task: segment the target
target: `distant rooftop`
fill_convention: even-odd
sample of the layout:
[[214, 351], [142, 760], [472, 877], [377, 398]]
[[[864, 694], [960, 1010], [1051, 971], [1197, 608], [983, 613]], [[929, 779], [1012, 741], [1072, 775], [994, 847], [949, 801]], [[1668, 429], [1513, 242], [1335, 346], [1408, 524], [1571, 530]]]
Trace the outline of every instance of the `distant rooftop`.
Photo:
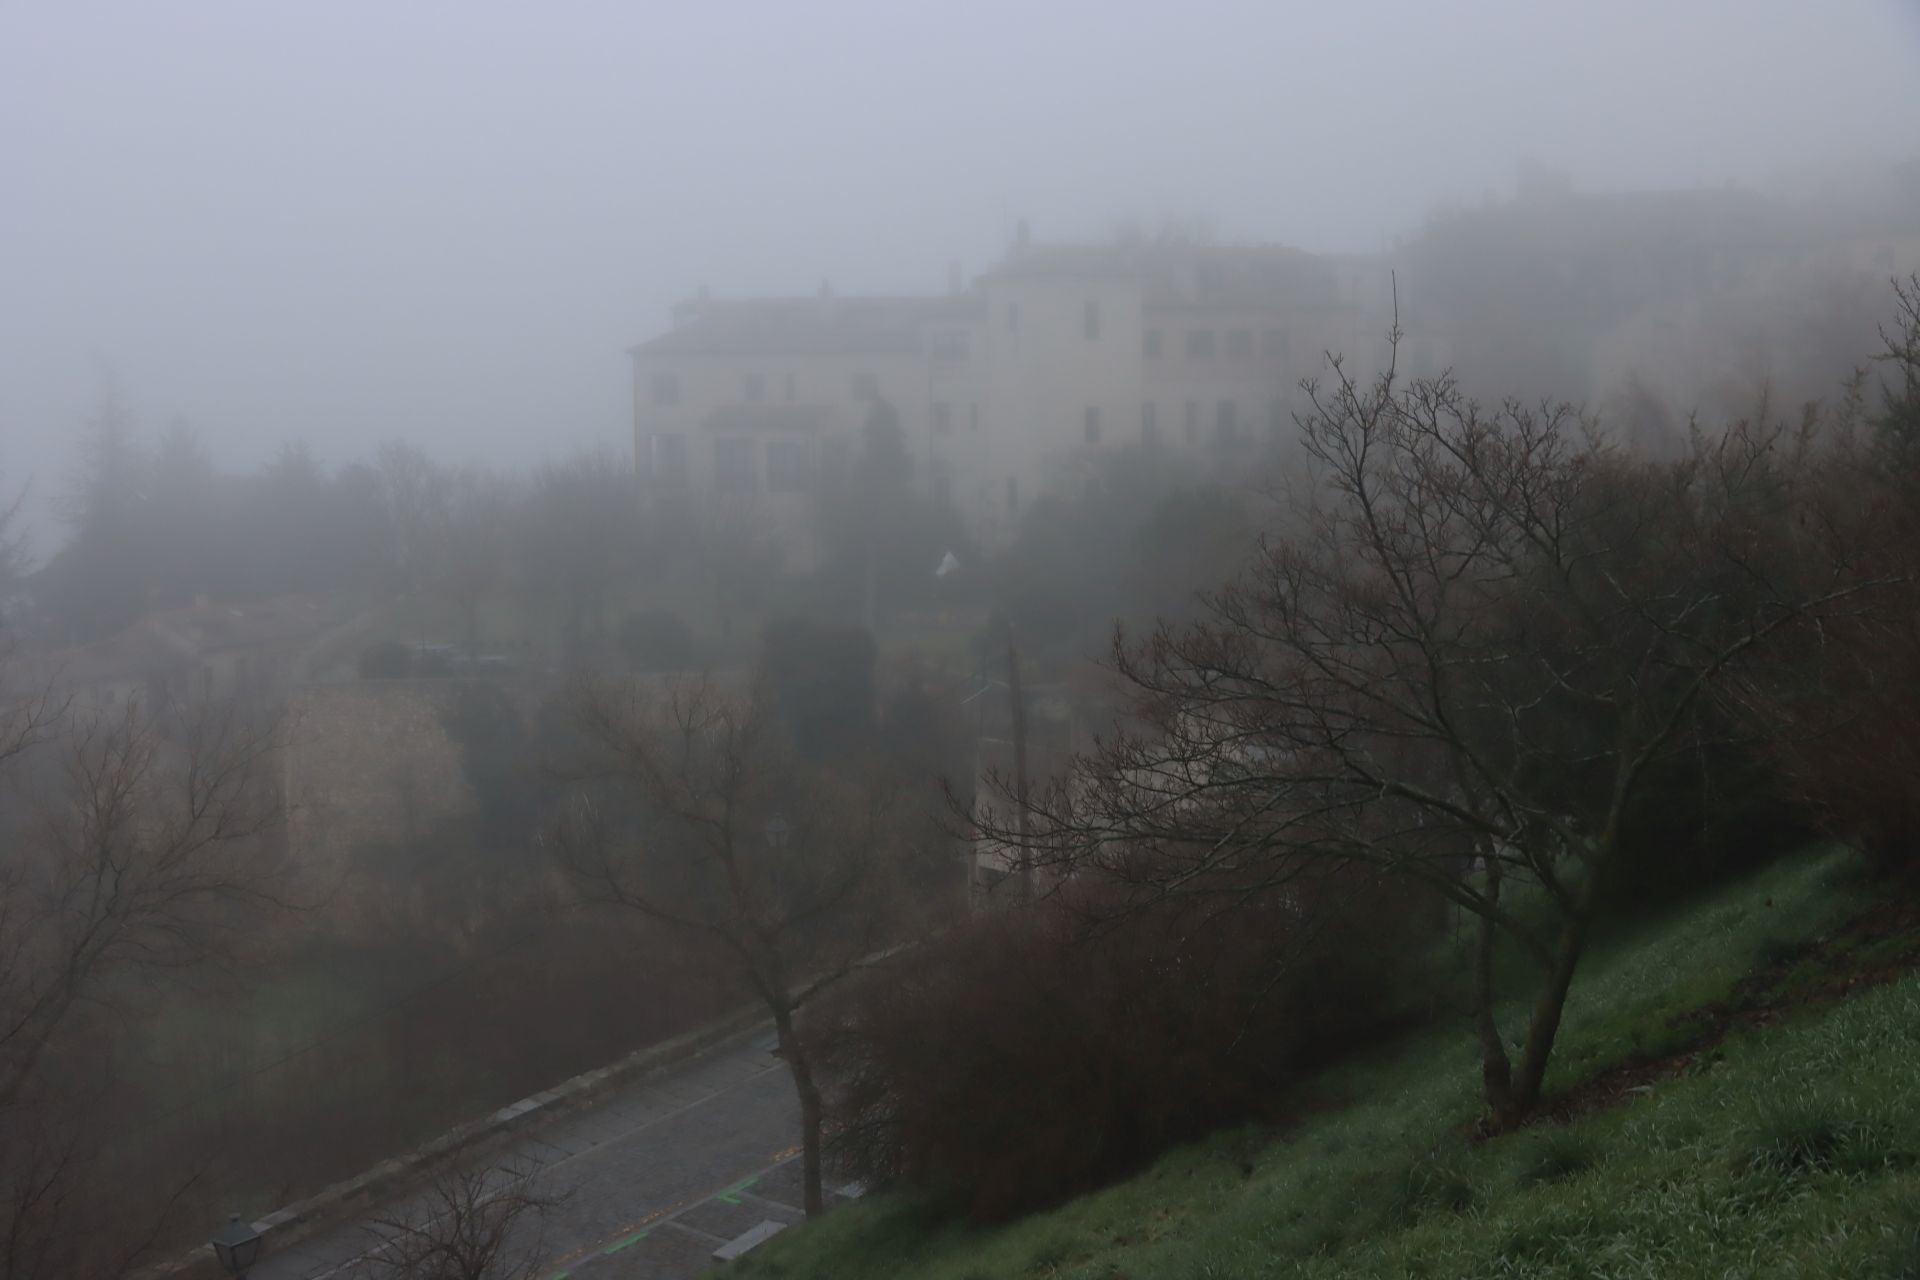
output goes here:
[[987, 278], [1122, 278], [1142, 281], [1150, 301], [1165, 305], [1310, 305], [1333, 298], [1333, 275], [1325, 258], [1294, 247], [1266, 244], [1216, 244], [1193, 240], [1137, 238], [1098, 244], [1036, 244], [1015, 248], [1005, 261], [987, 273]]
[[945, 321], [965, 323], [981, 318], [983, 304], [977, 296], [961, 294], [893, 297], [848, 297], [821, 296], [689, 301], [676, 308], [677, 325], [666, 333], [629, 349], [636, 354], [712, 353], [785, 355], [841, 353], [863, 355], [910, 354], [922, 349], [924, 325]]

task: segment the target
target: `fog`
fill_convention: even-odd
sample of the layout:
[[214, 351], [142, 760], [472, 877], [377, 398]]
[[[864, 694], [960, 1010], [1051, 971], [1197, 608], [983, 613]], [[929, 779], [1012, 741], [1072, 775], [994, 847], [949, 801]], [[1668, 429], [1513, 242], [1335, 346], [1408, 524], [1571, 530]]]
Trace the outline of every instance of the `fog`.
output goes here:
[[[932, 1196], [769, 1246], [862, 1255], [755, 1274], [959, 1274], [1025, 1274], [1230, 1275], [1299, 1263], [1340, 1275], [1467, 1275], [1656, 1256], [1721, 1276], [1769, 1255], [1863, 1276], [1911, 1263], [1920, 920], [1920, 3], [1875, 2], [964, 4], [73, 3], [0, 12], [0, 1280], [192, 1276], [218, 1223], [234, 1275], [265, 1234], [256, 1280], [335, 1274], [471, 1280], [618, 1272], [673, 1280], [868, 1191]], [[1056, 1227], [992, 1227], [1127, 1178], [1224, 1125], [1233, 1130]]]
[[1813, 7], [1791, 1], [1600, 6], [1208, 3], [1176, 6], [987, 3], [930, 7], [838, 1], [800, 6], [409, 4], [12, 5], [0, 20], [0, 147], [8, 174], [0, 224], [0, 467], [11, 484], [31, 477], [43, 554], [74, 431], [110, 367], [146, 430], [183, 415], [207, 438], [223, 468], [250, 468], [296, 437], [333, 463], [400, 435], [449, 460], [517, 464], [599, 441], [626, 446], [630, 405], [622, 348], [661, 329], [667, 304], [704, 286], [721, 296], [809, 291], [824, 277], [844, 292], [937, 291], [950, 261], [975, 271], [995, 259], [1018, 217], [1052, 238], [1100, 236], [1122, 221], [1198, 220], [1218, 235], [1326, 250], [1382, 250], [1437, 204], [1476, 202], [1510, 187], [1517, 162], [1534, 157], [1591, 190], [1813, 182], [1903, 157], [1920, 121], [1920, 7], [1888, 0]]

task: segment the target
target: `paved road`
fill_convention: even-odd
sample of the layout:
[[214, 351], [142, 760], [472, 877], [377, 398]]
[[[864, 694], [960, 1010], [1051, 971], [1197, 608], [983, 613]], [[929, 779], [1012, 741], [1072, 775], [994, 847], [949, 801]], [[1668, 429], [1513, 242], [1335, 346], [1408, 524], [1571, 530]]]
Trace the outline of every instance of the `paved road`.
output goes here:
[[[507, 1179], [531, 1178], [540, 1191], [565, 1196], [544, 1220], [551, 1276], [568, 1275], [574, 1280], [673, 1280], [701, 1274], [718, 1245], [766, 1220], [798, 1221], [798, 1105], [785, 1067], [768, 1051], [769, 1033], [758, 1030], [736, 1038], [676, 1068], [618, 1089], [588, 1109], [527, 1130], [507, 1144], [477, 1157]], [[253, 1280], [348, 1280], [374, 1241], [363, 1224], [353, 1224], [268, 1255], [251, 1273]], [[375, 1214], [389, 1217], [405, 1204], [380, 1206]]]

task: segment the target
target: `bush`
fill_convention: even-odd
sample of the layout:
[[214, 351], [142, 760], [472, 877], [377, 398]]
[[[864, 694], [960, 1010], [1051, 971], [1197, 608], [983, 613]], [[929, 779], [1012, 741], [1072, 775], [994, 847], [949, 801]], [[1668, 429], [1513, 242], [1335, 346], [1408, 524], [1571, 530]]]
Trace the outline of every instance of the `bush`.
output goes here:
[[619, 638], [620, 648], [634, 670], [648, 672], [683, 671], [698, 665], [697, 647], [691, 628], [677, 615], [664, 609], [652, 609], [630, 615], [622, 625]]
[[[1299, 893], [1277, 893], [1222, 913], [1203, 901], [1165, 902], [1115, 915], [1108, 893], [1072, 884], [1039, 907], [980, 918], [938, 941], [913, 949], [847, 991], [809, 1030], [822, 1046], [838, 1155], [855, 1174], [877, 1184], [903, 1184], [951, 1194], [978, 1220], [998, 1219], [1065, 1199], [1127, 1172], [1170, 1146], [1230, 1121], [1268, 1111], [1299, 1071], [1379, 1035], [1396, 1021], [1395, 985], [1419, 954], [1414, 913], [1376, 885], [1305, 912]], [[1405, 930], [1382, 926], [1388, 911], [1408, 922]]]

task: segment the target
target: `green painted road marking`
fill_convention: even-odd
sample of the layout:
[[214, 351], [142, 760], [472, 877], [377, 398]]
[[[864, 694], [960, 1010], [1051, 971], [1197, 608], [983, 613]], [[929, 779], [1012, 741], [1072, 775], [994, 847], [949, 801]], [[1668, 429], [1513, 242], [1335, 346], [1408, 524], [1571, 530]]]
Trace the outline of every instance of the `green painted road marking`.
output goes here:
[[756, 1185], [760, 1179], [760, 1175], [754, 1175], [716, 1194], [715, 1199], [736, 1206], [740, 1204], [739, 1194]]
[[603, 1255], [610, 1255], [618, 1252], [645, 1238], [649, 1234], [648, 1230], [642, 1230], [625, 1239], [615, 1243], [603, 1250]]
[[570, 1271], [563, 1271], [549, 1278], [549, 1280], [567, 1280], [571, 1273]]

